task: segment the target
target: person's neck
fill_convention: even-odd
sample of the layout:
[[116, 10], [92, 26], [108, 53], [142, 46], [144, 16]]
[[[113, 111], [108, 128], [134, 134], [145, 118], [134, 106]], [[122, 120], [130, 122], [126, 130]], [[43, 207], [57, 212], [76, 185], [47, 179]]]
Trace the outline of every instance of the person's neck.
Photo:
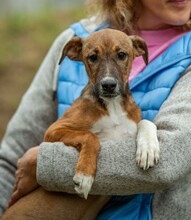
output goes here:
[[141, 24], [142, 22], [138, 24], [137, 27], [139, 31], [152, 31], [152, 30], [154, 31], [168, 29], [172, 27], [172, 25], [165, 24], [161, 24], [160, 22], [160, 24], [154, 23], [155, 22], [149, 24], [145, 23]]
[[136, 25], [138, 29], [138, 30], [143, 31], [152, 31], [152, 30], [154, 31], [167, 29], [171, 27], [172, 27], [172, 25], [160, 22], [157, 20], [153, 18], [154, 19], [150, 18], [152, 19], [147, 19], [147, 17], [145, 14], [145, 18], [139, 18]]

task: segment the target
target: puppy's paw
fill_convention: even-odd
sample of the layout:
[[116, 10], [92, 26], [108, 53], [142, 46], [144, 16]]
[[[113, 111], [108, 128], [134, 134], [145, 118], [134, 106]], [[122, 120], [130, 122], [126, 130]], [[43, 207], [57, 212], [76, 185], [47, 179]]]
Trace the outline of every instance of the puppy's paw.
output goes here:
[[92, 187], [94, 181], [94, 177], [92, 176], [88, 176], [82, 173], [78, 173], [74, 176], [73, 180], [75, 185], [75, 188], [74, 188], [78, 194], [86, 199], [87, 199], [89, 193]]
[[138, 127], [137, 146], [136, 158], [136, 162], [141, 168], [145, 170], [148, 169], [156, 164], [158, 164], [159, 160], [159, 156], [160, 152], [159, 143], [157, 137], [157, 132], [156, 127], [153, 123], [146, 120], [142, 120], [139, 124]]
[[136, 162], [141, 168], [145, 170], [151, 168], [149, 167], [153, 167], [156, 163], [157, 165], [159, 161], [159, 155], [160, 151], [158, 145], [155, 143], [143, 143], [142, 145], [137, 148], [136, 157]]

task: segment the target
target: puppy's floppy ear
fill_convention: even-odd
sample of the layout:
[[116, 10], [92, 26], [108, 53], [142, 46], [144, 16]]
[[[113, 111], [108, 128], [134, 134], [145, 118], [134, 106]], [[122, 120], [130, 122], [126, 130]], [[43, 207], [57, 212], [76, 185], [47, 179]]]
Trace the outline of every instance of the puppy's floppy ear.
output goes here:
[[148, 64], [148, 50], [147, 46], [145, 42], [141, 37], [135, 36], [130, 36], [130, 38], [133, 44], [134, 52], [134, 53], [136, 57], [138, 56], [142, 56], [144, 60], [145, 64]]
[[62, 53], [62, 55], [60, 59], [59, 64], [61, 64], [62, 60], [67, 56], [72, 60], [81, 61], [82, 56], [81, 55], [82, 47], [83, 43], [81, 38], [79, 37], [74, 37], [69, 41], [68, 41], [66, 45], [64, 47]]

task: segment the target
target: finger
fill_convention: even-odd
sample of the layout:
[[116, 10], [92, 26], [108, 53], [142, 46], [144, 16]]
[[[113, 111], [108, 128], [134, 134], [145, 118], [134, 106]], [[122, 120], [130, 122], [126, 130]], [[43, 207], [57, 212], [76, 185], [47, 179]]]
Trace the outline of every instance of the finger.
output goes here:
[[16, 184], [13, 189], [13, 194], [17, 189], [17, 184]]
[[20, 191], [16, 190], [12, 195], [11, 199], [8, 205], [8, 207], [12, 206], [13, 204], [23, 196], [24, 195], [18, 192]]
[[[21, 158], [17, 160], [17, 168], [21, 166], [22, 162], [22, 158]], [[23, 155], [23, 157], [24, 157], [24, 156]]]

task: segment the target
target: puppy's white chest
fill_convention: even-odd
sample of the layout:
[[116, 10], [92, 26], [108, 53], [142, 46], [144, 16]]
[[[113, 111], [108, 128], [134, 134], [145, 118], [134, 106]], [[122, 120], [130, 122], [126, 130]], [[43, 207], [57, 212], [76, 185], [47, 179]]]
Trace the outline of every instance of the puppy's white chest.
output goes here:
[[135, 136], [137, 132], [137, 124], [133, 121], [129, 119], [128, 120], [127, 114], [128, 113], [124, 112], [121, 106], [119, 101], [114, 100], [107, 103], [107, 107], [109, 114], [110, 115], [104, 116], [94, 124], [93, 128], [90, 130], [98, 136], [101, 142], [109, 140], [117, 140], [121, 138], [122, 136], [126, 135]]

